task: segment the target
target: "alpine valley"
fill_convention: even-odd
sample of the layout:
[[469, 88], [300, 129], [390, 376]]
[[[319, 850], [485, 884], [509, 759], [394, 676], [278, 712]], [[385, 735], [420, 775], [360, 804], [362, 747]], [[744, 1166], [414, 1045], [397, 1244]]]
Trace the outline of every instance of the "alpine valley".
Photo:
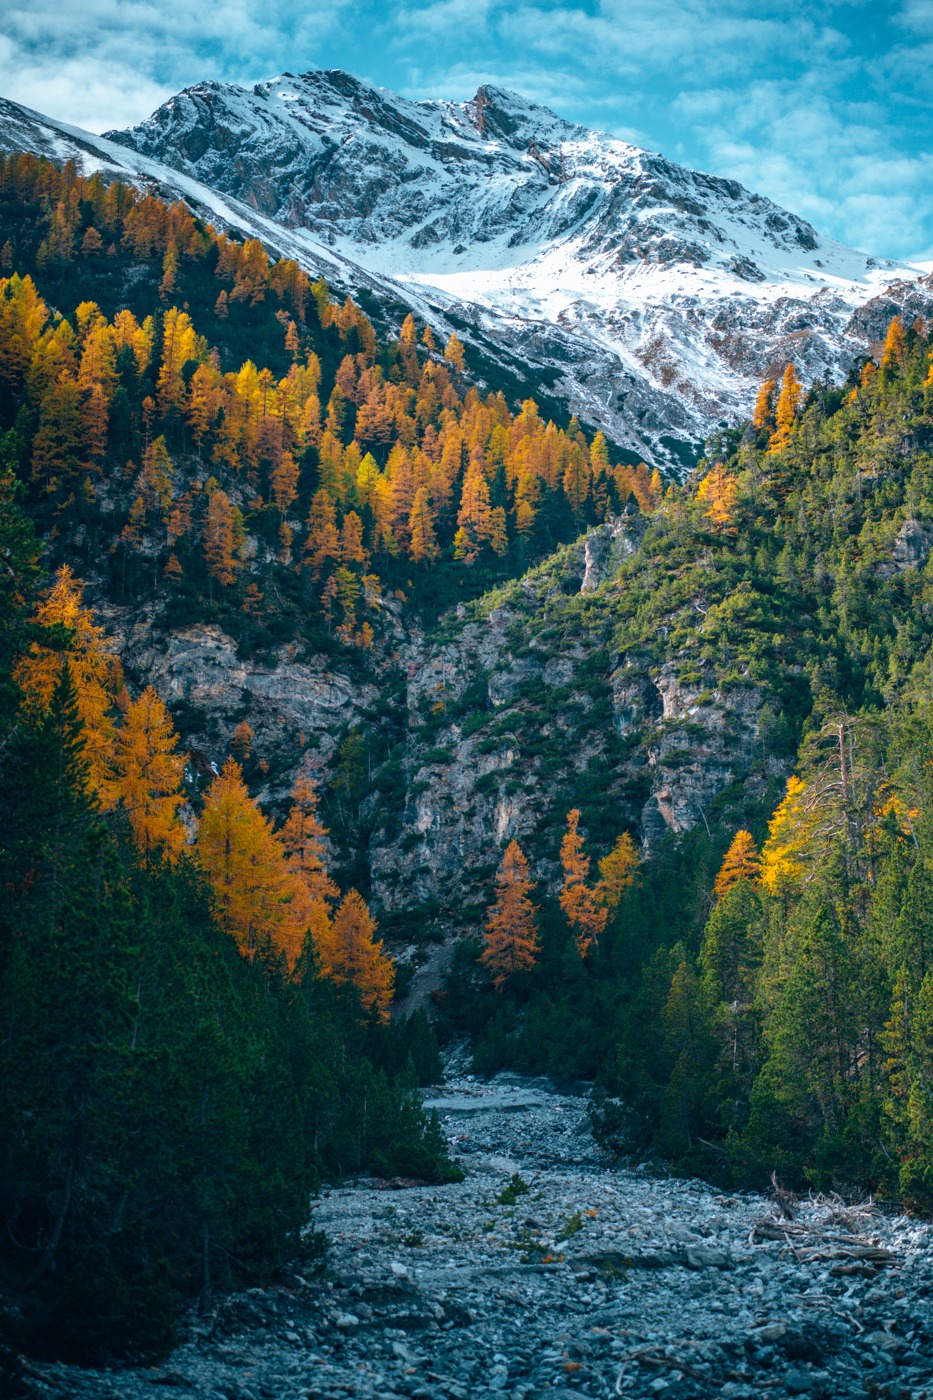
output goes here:
[[841, 247], [763, 197], [571, 123], [513, 93], [485, 85], [469, 103], [411, 102], [335, 70], [240, 87], [207, 82], [183, 91], [135, 129], [98, 136], [0, 101], [0, 766], [6, 820], [0, 842], [0, 1384], [26, 1396], [143, 1396], [169, 1385], [216, 1397], [714, 1396], [918, 1394], [933, 1381], [929, 1227], [933, 1181], [933, 275]]

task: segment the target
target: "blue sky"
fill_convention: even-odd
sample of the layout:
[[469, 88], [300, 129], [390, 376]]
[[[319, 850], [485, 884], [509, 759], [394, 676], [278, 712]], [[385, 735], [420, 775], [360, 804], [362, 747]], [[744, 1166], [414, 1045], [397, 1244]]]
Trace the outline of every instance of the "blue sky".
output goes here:
[[823, 3], [732, 3], [728, 0], [530, 0], [329, 0], [309, 6], [300, 0], [220, 0], [196, 6], [181, 0], [0, 0], [0, 93], [53, 115], [98, 131], [140, 120], [171, 93], [206, 76], [245, 83], [311, 67], [341, 67], [412, 97], [470, 98], [482, 81], [512, 87], [574, 119], [657, 150], [696, 168], [728, 175], [805, 216], [821, 231], [880, 255], [933, 260], [933, 0], [827, 0]]

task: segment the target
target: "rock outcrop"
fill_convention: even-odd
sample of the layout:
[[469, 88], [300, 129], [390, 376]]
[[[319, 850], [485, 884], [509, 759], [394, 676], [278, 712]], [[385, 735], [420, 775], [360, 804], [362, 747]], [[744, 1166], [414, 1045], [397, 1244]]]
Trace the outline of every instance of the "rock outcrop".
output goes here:
[[395, 912], [429, 904], [463, 927], [475, 922], [489, 893], [499, 852], [516, 837], [532, 858], [536, 878], [554, 887], [559, 873], [557, 857], [565, 813], [582, 791], [603, 814], [607, 831], [636, 830], [649, 851], [670, 831], [684, 832], [705, 821], [708, 806], [739, 777], [763, 785], [775, 768], [759, 747], [762, 692], [750, 683], [719, 686], [711, 669], [699, 673], [674, 654], [658, 666], [647, 654], [615, 651], [618, 562], [636, 547], [638, 525], [624, 518], [597, 529], [511, 589], [499, 606], [477, 606], [450, 620], [408, 658], [406, 742], [403, 760], [405, 803], [395, 811], [374, 804], [369, 858], [374, 890], [381, 907]]

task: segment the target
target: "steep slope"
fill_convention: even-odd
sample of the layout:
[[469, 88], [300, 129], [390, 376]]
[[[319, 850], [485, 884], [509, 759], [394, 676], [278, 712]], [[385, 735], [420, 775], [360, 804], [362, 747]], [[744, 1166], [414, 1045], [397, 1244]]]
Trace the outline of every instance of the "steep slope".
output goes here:
[[[645, 558], [645, 517], [626, 515], [590, 532], [518, 583], [487, 596], [409, 648], [405, 752], [393, 765], [404, 774], [404, 804], [374, 806], [374, 829], [367, 853], [380, 906], [398, 912], [419, 904], [439, 907], [447, 918], [470, 928], [480, 922], [500, 850], [516, 837], [532, 858], [537, 877], [549, 882], [558, 874], [559, 832], [567, 809], [583, 805], [593, 838], [609, 846], [621, 828], [631, 828], [653, 850], [667, 831], [685, 832], [704, 820], [711, 804], [736, 780], [743, 779], [745, 800], [760, 798], [785, 766], [762, 741], [762, 689], [746, 677], [720, 675], [712, 663], [695, 664], [690, 634], [675, 645], [638, 645], [625, 625], [645, 571], [652, 568], [653, 548]], [[673, 631], [678, 607], [672, 606], [657, 618], [660, 629]], [[385, 772], [376, 774], [377, 794], [392, 786]], [[625, 585], [617, 581], [618, 571], [627, 565]]]
[[325, 278], [330, 285], [341, 292], [368, 292], [376, 305], [393, 305], [396, 321], [400, 307], [398, 287], [316, 243], [304, 230], [291, 230], [264, 216], [250, 205], [186, 175], [160, 161], [138, 153], [108, 139], [58, 121], [0, 97], [0, 152], [29, 152], [52, 160], [59, 165], [71, 159], [83, 175], [99, 172], [107, 182], [118, 178], [160, 198], [182, 200], [197, 214], [224, 231], [234, 230], [263, 242], [273, 256], [294, 258], [307, 273]]
[[545, 371], [581, 417], [601, 425], [617, 442], [655, 461], [683, 461], [714, 426], [748, 412], [757, 383], [793, 359], [804, 376], [838, 378], [865, 343], [865, 319], [852, 314], [896, 281], [905, 282], [884, 299], [931, 305], [930, 282], [916, 284], [918, 270], [874, 259], [821, 237], [803, 220], [729, 180], [690, 171], [662, 157], [571, 123], [511, 92], [484, 85], [470, 103], [412, 102], [339, 71], [314, 71], [258, 84], [251, 90], [208, 82], [183, 91], [138, 127], [109, 137], [246, 203], [278, 224], [309, 231], [330, 249], [413, 290], [423, 290], [501, 346], [522, 350], [532, 375]]
[[[380, 330], [395, 332], [410, 309], [444, 340], [454, 331], [468, 343], [472, 373], [479, 382], [501, 388], [516, 402], [533, 393], [545, 415], [560, 419], [576, 410], [587, 423], [605, 431], [616, 440], [634, 442], [638, 455], [654, 461], [650, 443], [622, 432], [618, 414], [609, 406], [614, 400], [608, 390], [595, 396], [581, 392], [583, 384], [639, 383], [612, 351], [581, 340], [570, 328], [539, 326], [531, 336], [524, 321], [457, 298], [432, 286], [396, 281], [343, 255], [337, 247], [326, 247], [303, 226], [277, 220], [263, 212], [245, 189], [243, 200], [215, 187], [135, 150], [0, 98], [0, 152], [28, 151], [61, 163], [72, 159], [83, 174], [99, 172], [106, 181], [119, 178], [166, 199], [180, 199], [217, 228], [259, 239], [272, 255], [294, 259], [310, 276], [323, 277], [334, 291], [366, 300], [366, 310]], [[651, 418], [677, 432], [687, 431], [676, 401], [658, 402]]]

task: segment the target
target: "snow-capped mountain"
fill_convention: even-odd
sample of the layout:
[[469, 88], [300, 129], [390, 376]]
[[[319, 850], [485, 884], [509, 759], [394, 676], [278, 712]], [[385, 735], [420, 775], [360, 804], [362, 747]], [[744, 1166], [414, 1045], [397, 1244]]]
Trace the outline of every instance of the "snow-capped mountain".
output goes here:
[[804, 378], [839, 375], [900, 307], [912, 315], [933, 311], [933, 286], [920, 269], [876, 260], [820, 236], [809, 224], [735, 182], [687, 170], [655, 154], [570, 123], [514, 93], [484, 85], [470, 103], [412, 102], [339, 71], [314, 71], [299, 77], [287, 74], [249, 89], [209, 81], [186, 89], [132, 130], [95, 137], [6, 104], [0, 108], [0, 145], [16, 145], [11, 127], [33, 121], [53, 144], [82, 143], [84, 163], [108, 163], [128, 178], [152, 182], [195, 203], [219, 223], [236, 224], [344, 288], [365, 287], [382, 305], [411, 306], [443, 329], [454, 327], [480, 358], [512, 376], [516, 391], [563, 400], [587, 422], [602, 427], [617, 443], [659, 464], [687, 463], [710, 429], [747, 412], [759, 382], [793, 358]]
[[575, 409], [609, 427], [618, 442], [659, 456], [665, 438], [698, 442], [714, 424], [747, 410], [758, 382], [793, 358], [804, 375], [838, 374], [864, 342], [851, 314], [892, 282], [920, 272], [877, 260], [820, 237], [808, 223], [732, 181], [697, 173], [627, 143], [576, 126], [514, 93], [484, 85], [471, 102], [409, 101], [338, 71], [315, 71], [243, 88], [207, 82], [178, 94], [139, 127], [110, 137], [251, 205], [275, 222], [306, 229], [330, 249], [409, 288], [431, 288], [469, 319], [468, 302], [483, 309], [478, 324], [495, 339], [516, 343], [532, 364], [551, 367]]

